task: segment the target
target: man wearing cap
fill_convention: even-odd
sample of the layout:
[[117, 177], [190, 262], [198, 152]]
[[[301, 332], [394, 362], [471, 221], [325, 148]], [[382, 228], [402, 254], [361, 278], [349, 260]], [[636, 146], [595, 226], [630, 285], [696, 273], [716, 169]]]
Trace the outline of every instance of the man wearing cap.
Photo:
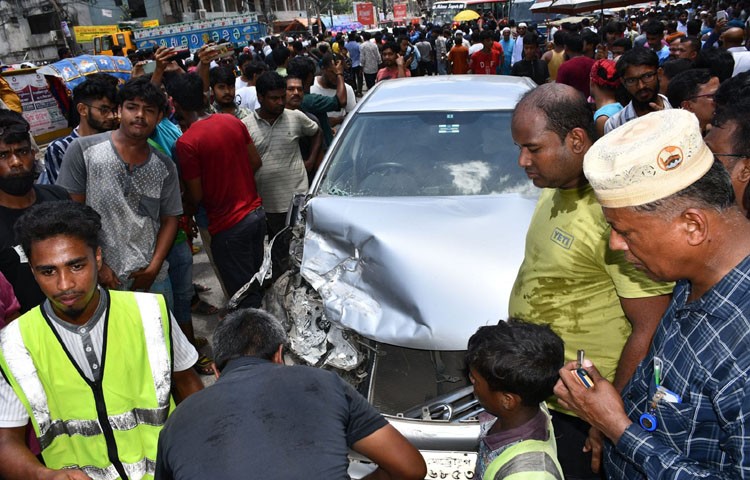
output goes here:
[[585, 158], [584, 170], [611, 228], [610, 247], [625, 253], [626, 259], [654, 279], [677, 281], [672, 300], [658, 327], [651, 348], [620, 395], [589, 361], [583, 364], [594, 384], [588, 391], [570, 375], [575, 363], [564, 365], [555, 392], [561, 402], [598, 429], [610, 440], [605, 445], [605, 468], [610, 479], [637, 479], [750, 478], [749, 431], [750, 399], [750, 269], [750, 224], [735, 203], [730, 176], [704, 143], [696, 117], [687, 111], [675, 109], [646, 115], [605, 136], [590, 149]]
[[[621, 253], [613, 252], [607, 245], [609, 229], [591, 188], [583, 175], [583, 158], [595, 138], [593, 118], [584, 96], [572, 87], [554, 83], [539, 86], [522, 97], [514, 113], [511, 126], [513, 139], [520, 149], [518, 162], [536, 186], [543, 189], [527, 234], [525, 256], [510, 296], [509, 316], [549, 326], [565, 341], [567, 359], [576, 358], [577, 349], [584, 349], [586, 356], [599, 364], [604, 375], [618, 388], [623, 388], [648, 349], [654, 331], [667, 305], [672, 285], [655, 283], [632, 267]], [[591, 429], [588, 424], [554, 402], [550, 402], [557, 441], [558, 457], [567, 479], [595, 479], [599, 457], [582, 453]]]
[[511, 66], [517, 62], [522, 60], [524, 56], [524, 44], [523, 39], [527, 31], [527, 27], [526, 23], [522, 22], [517, 25], [516, 33], [515, 44], [512, 50], [512, 57]]
[[502, 38], [499, 42], [503, 50], [504, 54], [503, 65], [502, 63], [501, 71], [497, 73], [504, 75], [510, 75], [511, 71], [512, 58], [515, 47], [515, 40], [511, 38], [511, 31], [509, 27], [505, 27], [502, 31]]

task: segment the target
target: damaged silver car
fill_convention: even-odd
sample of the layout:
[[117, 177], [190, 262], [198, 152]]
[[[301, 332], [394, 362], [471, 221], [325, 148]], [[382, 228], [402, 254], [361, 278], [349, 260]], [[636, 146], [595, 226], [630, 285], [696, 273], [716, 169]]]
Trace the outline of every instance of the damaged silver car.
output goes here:
[[[266, 296], [266, 308], [281, 319], [289, 330], [291, 356], [299, 363], [335, 370], [361, 391], [424, 455], [428, 465], [428, 478], [473, 478], [478, 432], [477, 413], [481, 411], [463, 371], [463, 355], [468, 339], [479, 327], [506, 319], [508, 296], [523, 256], [525, 236], [538, 193], [516, 162], [517, 151], [510, 134], [511, 112], [521, 95], [535, 86], [529, 79], [497, 76], [441, 76], [387, 81], [377, 84], [352, 113], [339, 131], [307, 195], [297, 197], [290, 219], [294, 234], [292, 246], [294, 268], [280, 276]], [[364, 473], [368, 465], [355, 463], [351, 468], [355, 477], [359, 466]]]

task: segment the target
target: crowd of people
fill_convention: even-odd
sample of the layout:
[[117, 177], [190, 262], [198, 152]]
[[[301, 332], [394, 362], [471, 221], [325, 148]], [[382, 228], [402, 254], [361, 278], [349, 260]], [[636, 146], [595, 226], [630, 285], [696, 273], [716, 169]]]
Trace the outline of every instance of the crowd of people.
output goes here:
[[[18, 102], [5, 101], [0, 113], [0, 367], [0, 478], [240, 478], [253, 471], [263, 478], [345, 477], [350, 448], [370, 458], [378, 467], [369, 478], [425, 478], [423, 457], [368, 402], [335, 374], [312, 368], [282, 366], [287, 333], [276, 319], [261, 310], [265, 286], [290, 267], [287, 216], [293, 195], [305, 192], [345, 116], [377, 81], [426, 75], [499, 74], [531, 77], [538, 85], [520, 99], [512, 118], [512, 136], [519, 149], [518, 163], [541, 193], [527, 234], [526, 251], [509, 302], [510, 321], [482, 328], [468, 341], [467, 372], [482, 407], [476, 478], [497, 479], [527, 471], [553, 478], [750, 478], [746, 422], [750, 411], [749, 264], [750, 156], [750, 65], [745, 8], [741, 2], [712, 9], [668, 10], [550, 29], [547, 42], [534, 25], [494, 20], [490, 14], [456, 28], [411, 26], [402, 30], [255, 42], [239, 51], [206, 44], [188, 62], [176, 57], [174, 48], [159, 47], [134, 65], [132, 78], [123, 84], [107, 74], [92, 74], [73, 89], [69, 114], [72, 133], [48, 144], [42, 161]], [[199, 235], [227, 298], [238, 295], [239, 310], [222, 317], [213, 338], [213, 358], [200, 353], [208, 340], [194, 335], [192, 313], [217, 313], [200, 298], [192, 277], [192, 240]], [[216, 385], [204, 390], [198, 374], [221, 376]], [[271, 278], [261, 276], [267, 244], [271, 253]]]

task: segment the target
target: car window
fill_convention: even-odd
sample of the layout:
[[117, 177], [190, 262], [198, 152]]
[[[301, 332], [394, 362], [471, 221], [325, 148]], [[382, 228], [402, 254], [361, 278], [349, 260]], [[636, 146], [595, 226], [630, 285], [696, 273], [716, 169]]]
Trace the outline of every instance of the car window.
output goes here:
[[340, 134], [344, 136], [336, 147], [325, 167], [325, 173], [317, 193], [322, 194], [350, 196], [447, 196], [482, 195], [518, 192], [533, 194], [534, 188], [517, 162], [518, 151], [510, 135], [511, 111], [485, 111], [481, 112], [413, 112], [378, 114], [357, 114]]

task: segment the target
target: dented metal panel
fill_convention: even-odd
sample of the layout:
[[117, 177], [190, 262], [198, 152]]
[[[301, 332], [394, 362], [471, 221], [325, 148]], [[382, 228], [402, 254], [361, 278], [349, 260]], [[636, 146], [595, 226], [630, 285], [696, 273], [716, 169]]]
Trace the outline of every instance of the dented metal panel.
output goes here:
[[523, 257], [525, 236], [536, 200], [517, 194], [444, 197], [393, 197], [389, 198], [317, 196], [306, 205], [306, 227], [301, 274], [322, 297], [326, 320], [344, 326], [374, 340], [404, 347], [435, 350], [463, 350], [471, 334], [481, 325], [493, 324], [507, 316], [508, 295]]

